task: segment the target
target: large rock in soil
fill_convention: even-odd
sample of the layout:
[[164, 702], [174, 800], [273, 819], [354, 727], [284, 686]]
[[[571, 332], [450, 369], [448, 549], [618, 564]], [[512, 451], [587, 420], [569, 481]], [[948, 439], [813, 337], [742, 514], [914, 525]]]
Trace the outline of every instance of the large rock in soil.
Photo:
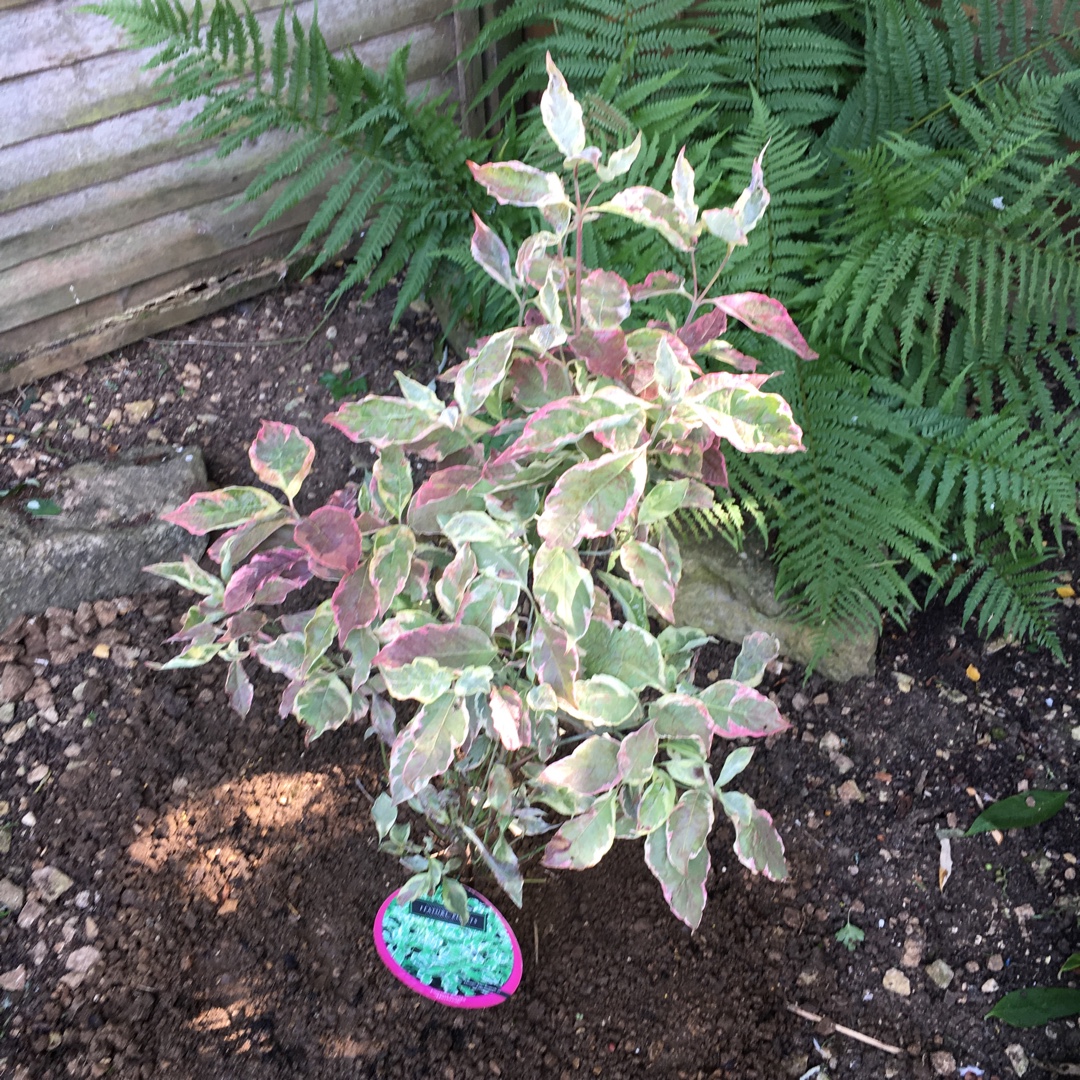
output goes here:
[[198, 448], [156, 448], [127, 453], [115, 464], [82, 464], [71, 467], [52, 486], [48, 494], [62, 509], [61, 515], [31, 519], [7, 509], [0, 509], [0, 628], [20, 614], [38, 614], [50, 607], [73, 609], [85, 601], [169, 588], [168, 583], [143, 572], [142, 567], [151, 563], [178, 560], [186, 553], [197, 559], [205, 552], [206, 540], [159, 520], [161, 512], [176, 508], [192, 494], [208, 486], [203, 455]]
[[[674, 606], [677, 624], [698, 627], [713, 635], [736, 643], [753, 630], [765, 631], [779, 638], [782, 654], [807, 665], [815, 656], [816, 639], [807, 625], [793, 620], [775, 596], [775, 570], [760, 546], [748, 542], [743, 552], [737, 552], [722, 539], [707, 541], [680, 536], [683, 569]], [[816, 660], [815, 669], [837, 682], [873, 674], [878, 635], [861, 629], [835, 633], [830, 648]]]

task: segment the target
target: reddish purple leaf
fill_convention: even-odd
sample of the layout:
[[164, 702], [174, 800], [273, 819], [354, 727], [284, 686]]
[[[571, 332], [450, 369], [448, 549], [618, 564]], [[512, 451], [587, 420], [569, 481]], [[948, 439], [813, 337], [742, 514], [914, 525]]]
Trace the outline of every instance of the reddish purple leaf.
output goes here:
[[234, 573], [225, 590], [223, 601], [223, 611], [232, 614], [254, 603], [279, 604], [291, 592], [305, 585], [311, 578], [305, 553], [299, 549], [279, 548], [254, 556], [249, 563]]
[[625, 335], [621, 328], [616, 327], [607, 329], [585, 329], [569, 339], [569, 344], [578, 358], [584, 361], [587, 369], [593, 375], [618, 379], [623, 376], [623, 367], [628, 355]]
[[643, 283], [630, 286], [630, 293], [632, 300], [636, 301], [660, 295], [665, 295], [679, 292], [684, 283], [684, 278], [670, 271], [663, 270], [649, 273]]
[[468, 625], [432, 624], [402, 633], [375, 656], [372, 665], [394, 667], [404, 665], [419, 657], [429, 657], [436, 660], [444, 667], [460, 670], [466, 667], [490, 663], [497, 653], [487, 634], [475, 627]]
[[724, 311], [715, 307], [712, 311], [696, 319], [691, 323], [678, 331], [678, 336], [683, 342], [691, 354], [695, 353], [707, 343], [718, 337], [725, 331], [727, 324], [727, 317]]
[[616, 328], [630, 315], [631, 309], [629, 287], [621, 276], [611, 271], [593, 270], [581, 283], [581, 313], [588, 328], [597, 330]]
[[746, 292], [717, 298], [713, 301], [717, 307], [755, 331], [767, 335], [805, 360], [817, 359], [818, 354], [811, 350], [783, 305], [778, 301], [764, 294], [753, 292]]
[[232, 707], [241, 717], [246, 717], [251, 707], [253, 700], [253, 687], [241, 662], [237, 660], [230, 663], [225, 686], [226, 692]]
[[721, 442], [719, 438], [714, 436], [713, 441], [702, 453], [701, 472], [701, 477], [704, 483], [713, 487], [728, 488], [729, 484], [725, 457], [721, 449]]
[[474, 259], [496, 282], [512, 292], [516, 292], [510, 266], [509, 253], [501, 238], [481, 220], [477, 214], [473, 212], [475, 227], [471, 242], [471, 251]]
[[317, 566], [333, 571], [349, 573], [359, 565], [362, 556], [361, 535], [355, 519], [347, 510], [325, 506], [316, 510], [308, 517], [297, 523], [294, 532], [295, 542], [306, 551]]
[[376, 619], [379, 613], [379, 600], [377, 588], [371, 581], [366, 566], [357, 569], [341, 580], [334, 592], [332, 599], [332, 607], [338, 632], [339, 642], [343, 643], [352, 630], [368, 626]]
[[468, 509], [483, 509], [483, 500], [478, 496], [470, 495], [471, 490], [481, 478], [481, 469], [466, 465], [456, 465], [442, 469], [428, 477], [414, 494], [407, 516], [408, 523], [415, 533], [422, 535], [435, 535], [441, 531], [437, 516], [453, 514]]
[[554, 400], [571, 395], [573, 388], [566, 365], [560, 361], [548, 358], [535, 360], [522, 352], [514, 356], [507, 376], [513, 401], [525, 411], [533, 411]]

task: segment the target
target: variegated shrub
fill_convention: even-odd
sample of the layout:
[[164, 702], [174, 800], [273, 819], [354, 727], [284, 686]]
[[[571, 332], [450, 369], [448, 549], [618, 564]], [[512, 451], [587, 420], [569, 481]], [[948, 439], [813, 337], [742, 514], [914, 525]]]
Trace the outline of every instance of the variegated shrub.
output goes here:
[[[223, 532], [210, 548], [216, 576], [188, 561], [150, 569], [202, 594], [177, 637], [185, 649], [164, 667], [198, 666], [216, 656], [228, 663], [227, 692], [241, 714], [251, 708], [252, 688], [244, 663], [254, 661], [287, 678], [280, 713], [296, 715], [312, 739], [347, 722], [366, 722], [387, 749], [386, 788], [372, 808], [382, 846], [413, 872], [405, 894], [430, 894], [441, 881], [445, 900], [464, 917], [465, 893], [454, 877], [467, 864], [484, 864], [515, 903], [521, 902], [523, 860], [542, 851], [546, 867], [579, 870], [596, 864], [618, 839], [644, 838], [644, 855], [673, 912], [693, 929], [702, 918], [710, 860], [708, 840], [718, 813], [732, 822], [739, 861], [775, 880], [786, 876], [782, 843], [768, 814], [730, 785], [754, 752], [740, 745], [714, 766], [714, 740], [767, 736], [788, 726], [771, 701], [754, 689], [778, 646], [764, 633], [748, 636], [730, 678], [698, 690], [692, 678], [694, 656], [707, 639], [699, 630], [671, 625], [681, 562], [670, 519], [682, 507], [707, 507], [725, 478], [724, 451], [789, 453], [803, 448], [786, 401], [762, 388], [768, 377], [722, 338], [729, 318], [776, 339], [805, 359], [813, 356], [781, 304], [759, 293], [713, 296], [698, 284], [697, 243], [706, 233], [721, 239], [720, 252], [744, 243], [769, 202], [759, 157], [746, 190], [733, 207], [698, 211], [691, 165], [680, 155], [669, 195], [641, 186], [599, 198], [633, 163], [638, 144], [604, 156], [587, 142], [581, 111], [551, 59], [543, 119], [565, 162], [565, 177], [514, 161], [472, 166], [474, 177], [500, 202], [538, 208], [546, 227], [520, 244], [513, 261], [501, 238], [477, 219], [473, 255], [520, 302], [520, 324], [488, 337], [447, 377], [453, 392], [445, 396], [399, 373], [400, 395], [346, 403], [326, 421], [377, 452], [368, 482], [339, 491], [323, 506], [301, 515], [293, 503], [313, 463], [314, 445], [292, 426], [266, 421], [250, 449], [253, 470], [284, 502], [262, 488], [238, 487], [197, 495], [167, 518], [194, 533]], [[619, 214], [663, 234], [688, 273], [659, 268], [638, 284], [583, 264], [582, 229], [599, 214]], [[685, 312], [681, 321], [634, 325], [634, 301], [662, 294]], [[326, 598], [311, 610], [275, 615], [273, 608], [317, 578]], [[398, 813], [406, 805], [427, 825], [418, 837]], [[418, 487], [409, 461], [431, 463]], [[731, 368], [704, 374], [694, 356]]]

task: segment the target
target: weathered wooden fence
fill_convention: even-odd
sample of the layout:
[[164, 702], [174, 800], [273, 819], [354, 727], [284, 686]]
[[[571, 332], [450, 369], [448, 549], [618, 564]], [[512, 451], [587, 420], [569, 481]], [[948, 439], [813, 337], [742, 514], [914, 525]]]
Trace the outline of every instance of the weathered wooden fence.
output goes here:
[[[308, 211], [303, 206], [252, 237], [251, 232], [269, 203], [265, 200], [230, 210], [258, 167], [281, 145], [271, 137], [222, 161], [210, 157], [207, 148], [186, 143], [177, 132], [194, 108], [157, 108], [151, 74], [140, 70], [152, 53], [125, 50], [122, 33], [108, 20], [78, 11], [83, 0], [0, 0], [0, 391], [39, 378], [255, 294], [275, 283], [285, 271], [283, 257], [301, 233]], [[353, 46], [362, 60], [378, 68], [398, 47], [411, 42], [410, 79], [418, 92], [449, 90], [461, 98], [469, 74], [455, 63], [470, 29], [467, 21], [450, 13], [451, 0], [319, 0], [319, 24], [331, 49]], [[280, 0], [251, 0], [265, 27], [275, 19]], [[295, 5], [305, 22], [314, 4], [309, 0]]]

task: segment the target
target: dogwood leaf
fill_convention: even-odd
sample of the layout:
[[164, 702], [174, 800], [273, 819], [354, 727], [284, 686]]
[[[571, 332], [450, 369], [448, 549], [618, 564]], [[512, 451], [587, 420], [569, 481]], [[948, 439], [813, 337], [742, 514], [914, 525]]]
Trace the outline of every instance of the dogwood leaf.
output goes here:
[[282, 491], [290, 501], [296, 496], [310, 471], [315, 455], [315, 445], [292, 425], [264, 420], [256, 437], [249, 450], [249, 460], [254, 471], [263, 482]]
[[566, 788], [580, 795], [598, 795], [612, 788], [623, 777], [619, 760], [620, 742], [607, 735], [594, 735], [579, 743], [571, 754], [547, 766], [536, 778], [536, 783]]
[[162, 520], [179, 526], [194, 535], [205, 535], [212, 531], [231, 528], [279, 515], [285, 510], [271, 494], [259, 488], [240, 486], [231, 486], [215, 491], [194, 494], [180, 507], [161, 515]]
[[721, 805], [735, 827], [736, 835], [734, 850], [741, 863], [755, 873], [761, 873], [770, 880], [783, 881], [788, 877], [788, 872], [784, 856], [784, 846], [769, 814], [757, 807], [753, 799], [741, 792], [730, 792], [724, 791], [719, 794]]
[[664, 897], [672, 912], [692, 930], [696, 930], [700, 923], [707, 897], [705, 884], [710, 866], [708, 847], [703, 847], [688, 863], [686, 873], [681, 873], [668, 858], [665, 829], [660, 828], [647, 835], [645, 843], [645, 859], [647, 866], [660, 883]]
[[615, 839], [615, 802], [614, 793], [609, 793], [600, 798], [585, 812], [564, 823], [548, 843], [542, 861], [543, 865], [552, 869], [569, 869], [580, 870], [596, 865], [610, 849]]
[[582, 109], [570, 91], [564, 77], [553, 61], [549, 51], [546, 55], [546, 69], [548, 76], [548, 84], [541, 98], [541, 115], [546, 130], [564, 157], [572, 157], [581, 153], [587, 144]]
[[473, 216], [475, 227], [470, 246], [473, 258], [497, 283], [513, 293], [517, 292], [510, 266], [509, 252], [502, 240], [493, 230], [488, 227], [474, 211]]

